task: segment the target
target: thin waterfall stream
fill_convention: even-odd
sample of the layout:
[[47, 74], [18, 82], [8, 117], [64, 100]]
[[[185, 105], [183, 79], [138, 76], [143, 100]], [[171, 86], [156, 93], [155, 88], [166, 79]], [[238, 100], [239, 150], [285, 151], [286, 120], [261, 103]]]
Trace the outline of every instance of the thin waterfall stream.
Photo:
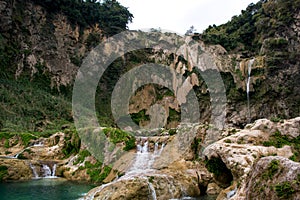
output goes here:
[[248, 123], [252, 122], [251, 121], [251, 116], [250, 101], [250, 87], [251, 73], [252, 67], [255, 60], [254, 58], [248, 61], [248, 72], [246, 86], [247, 99], [247, 103], [248, 117], [247, 115], [248, 119]]

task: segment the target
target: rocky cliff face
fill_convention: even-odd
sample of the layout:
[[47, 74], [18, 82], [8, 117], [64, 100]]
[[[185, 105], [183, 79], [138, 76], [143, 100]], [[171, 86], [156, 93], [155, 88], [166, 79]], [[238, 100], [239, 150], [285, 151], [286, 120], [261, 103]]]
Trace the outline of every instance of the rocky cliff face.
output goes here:
[[13, 1], [5, 0], [0, 2], [0, 11], [1, 19], [0, 23], [1, 43], [4, 47], [9, 48], [15, 53], [12, 64], [3, 69], [7, 72], [13, 72], [16, 79], [26, 76], [32, 79], [38, 78], [45, 79], [49, 79], [48, 85], [52, 88], [60, 89], [60, 87], [66, 87], [71, 85], [76, 74], [82, 59], [91, 46], [87, 38], [93, 34], [99, 36], [99, 41], [101, 37], [101, 31], [97, 25], [91, 26], [84, 29], [78, 25], [70, 23], [67, 17], [60, 13], [50, 13], [44, 8], [30, 1]]
[[[228, 52], [219, 45], [206, 45], [201, 40], [201, 35], [187, 36], [195, 41], [203, 52], [199, 55], [209, 54], [212, 64], [216, 66], [226, 89], [227, 104], [226, 109], [226, 123], [241, 127], [250, 121], [260, 118], [289, 118], [298, 116], [300, 111], [299, 104], [300, 93], [299, 88], [299, 59], [282, 57], [280, 62], [275, 62], [277, 53], [283, 50], [298, 55], [299, 43], [299, 13], [293, 13], [294, 21], [291, 27], [287, 27], [278, 37], [268, 38], [264, 41], [259, 54], [252, 57], [246, 57], [242, 54]], [[83, 28], [75, 24], [71, 24], [66, 16], [60, 13], [50, 13], [44, 8], [29, 1], [12, 1], [4, 0], [0, 2], [1, 28], [1, 43], [7, 53], [10, 48], [10, 60], [3, 69], [4, 74], [13, 74], [16, 79], [26, 78], [39, 83], [43, 82], [50, 87], [63, 92], [67, 88], [71, 88], [82, 59], [87, 55], [92, 46], [104, 40], [104, 35], [97, 24]], [[192, 59], [194, 51], [184, 52], [180, 50], [176, 52], [167, 51], [158, 46], [153, 49], [134, 51], [123, 56], [111, 65], [112, 70], [110, 75], [100, 81], [100, 100], [99, 104], [104, 106], [99, 108], [100, 116], [106, 115], [100, 111], [103, 110], [108, 113], [110, 102], [110, 95], [118, 78], [127, 71], [146, 62], [152, 62], [169, 66], [179, 74], [183, 75], [191, 85], [180, 88], [186, 94], [193, 89], [199, 101], [200, 122], [210, 122], [212, 109], [210, 104], [214, 100], [203, 75], [209, 72], [208, 64], [203, 61], [200, 75], [194, 66], [196, 64]], [[164, 107], [165, 113], [163, 119], [166, 123], [166, 127], [176, 127], [181, 116], [182, 99], [178, 92], [173, 93], [160, 86], [151, 85], [139, 90], [130, 100], [129, 113], [138, 115], [142, 114], [142, 120], [137, 117], [137, 122], [146, 127], [151, 127], [149, 117], [154, 111], [150, 109], [155, 103]], [[177, 36], [173, 34], [157, 33], [161, 35], [160, 43], [172, 43]], [[142, 95], [148, 95], [147, 101]], [[294, 38], [290, 42], [287, 38]], [[191, 53], [191, 57], [186, 56]]]

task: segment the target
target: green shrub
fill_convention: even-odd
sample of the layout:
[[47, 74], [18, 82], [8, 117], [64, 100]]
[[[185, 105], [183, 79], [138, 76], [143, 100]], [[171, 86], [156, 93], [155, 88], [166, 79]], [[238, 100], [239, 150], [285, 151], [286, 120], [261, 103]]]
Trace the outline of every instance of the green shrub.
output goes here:
[[279, 161], [277, 160], [272, 160], [269, 164], [267, 170], [262, 176], [264, 179], [272, 179], [274, 175], [278, 172], [280, 165], [279, 166]]
[[169, 129], [168, 132], [170, 136], [171, 134], [171, 136], [176, 134], [176, 129]]
[[37, 137], [30, 133], [20, 133], [19, 136], [20, 136], [22, 141], [24, 145], [24, 146], [28, 146], [30, 141], [30, 140], [34, 139], [38, 138]]
[[70, 155], [78, 153], [80, 149], [81, 143], [81, 141], [79, 137], [77, 132], [74, 129], [72, 133], [72, 130], [66, 130], [65, 133], [66, 134], [65, 139], [66, 141], [64, 147], [62, 148], [62, 152], [63, 152], [66, 158], [68, 158]]
[[150, 116], [148, 115], [146, 115], [146, 110], [144, 109], [138, 112], [139, 113], [134, 113], [130, 114], [132, 121], [138, 125], [139, 125], [140, 121], [141, 122], [149, 121], [150, 120]]
[[102, 163], [98, 161], [94, 164], [91, 164], [92, 163], [88, 162], [89, 161], [85, 162], [85, 168], [87, 169], [87, 173], [90, 177], [92, 182], [98, 183], [102, 183], [104, 179], [108, 176], [112, 168], [108, 166], [103, 166], [102, 168]]
[[210, 159], [211, 160], [206, 161], [206, 167], [208, 170], [210, 172], [216, 175], [217, 176], [221, 175], [223, 172], [228, 170], [228, 169], [223, 161], [219, 158], [216, 158], [214, 157]]
[[87, 157], [91, 155], [89, 151], [85, 149], [86, 150], [81, 150], [78, 154], [78, 156], [75, 162], [74, 163], [75, 165], [79, 163], [82, 163], [85, 159]]
[[290, 182], [287, 181], [276, 185], [275, 186], [275, 190], [278, 197], [284, 199], [288, 199], [294, 192], [295, 194], [295, 191], [293, 187], [292, 187]]
[[114, 128], [104, 128], [103, 131], [105, 135], [109, 138], [110, 142], [113, 142], [111, 143], [115, 144], [119, 143], [124, 142], [125, 144], [124, 150], [129, 150], [135, 148], [135, 138], [131, 133], [124, 131], [120, 129]]
[[271, 137], [269, 141], [267, 141], [263, 142], [263, 145], [266, 146], [275, 146], [276, 148], [280, 148], [284, 146], [285, 145], [291, 145], [291, 142], [289, 138], [285, 135], [280, 135], [282, 134], [278, 131], [276, 131]]
[[4, 145], [5, 148], [9, 148], [10, 147], [9, 143], [9, 139], [6, 139]]
[[131, 138], [125, 141], [125, 148], [124, 146], [123, 150], [127, 151], [135, 148], [136, 147], [135, 140], [136, 142], [135, 137], [131, 137]]
[[225, 143], [231, 143], [231, 140], [229, 139], [224, 140]]
[[271, 121], [276, 123], [281, 121], [282, 119], [279, 117], [271, 117], [270, 121], [271, 119]]

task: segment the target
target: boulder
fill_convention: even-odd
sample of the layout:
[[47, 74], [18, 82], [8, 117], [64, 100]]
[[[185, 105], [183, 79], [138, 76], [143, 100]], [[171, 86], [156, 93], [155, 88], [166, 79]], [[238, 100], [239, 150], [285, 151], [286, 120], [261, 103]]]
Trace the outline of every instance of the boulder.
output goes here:
[[278, 156], [270, 156], [259, 159], [254, 165], [252, 170], [249, 174], [246, 180], [244, 185], [239, 189], [236, 195], [232, 198], [233, 200], [254, 199], [272, 199], [276, 200], [283, 199], [300, 199], [300, 163], [292, 161], [286, 158]]

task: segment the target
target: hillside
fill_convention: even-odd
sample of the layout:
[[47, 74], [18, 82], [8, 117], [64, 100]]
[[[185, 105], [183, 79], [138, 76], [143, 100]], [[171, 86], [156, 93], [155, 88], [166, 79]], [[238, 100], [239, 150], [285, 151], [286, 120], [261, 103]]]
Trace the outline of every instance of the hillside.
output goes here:
[[[300, 199], [300, 193], [300, 116], [300, 0], [263, 0], [249, 6], [238, 16], [234, 16], [231, 21], [219, 26], [212, 25], [202, 33], [183, 37], [173, 33], [164, 33], [154, 29], [148, 32], [127, 30], [127, 25], [133, 18], [132, 14], [115, 0], [94, 1], [68, 0], [0, 0], [0, 181], [32, 181], [32, 179], [73, 181], [98, 184], [86, 194], [86, 199], [180, 199], [203, 196], [217, 200], [238, 199]], [[101, 79], [95, 81], [95, 76], [102, 74]], [[112, 63], [106, 63], [110, 58]]]
[[30, 0], [24, 1], [18, 0], [16, 1], [4, 0], [0, 2], [0, 79], [0, 92], [1, 96], [0, 103], [1, 112], [0, 117], [0, 129], [3, 131], [30, 131], [59, 130], [62, 124], [72, 123], [71, 103], [72, 85], [77, 71], [81, 64], [82, 60], [91, 49], [98, 44], [101, 40], [126, 29], [127, 23], [131, 21], [133, 16], [127, 9], [115, 1], [106, 1], [101, 4], [95, 1], [74, 1], [70, 0], [40, 1]]

